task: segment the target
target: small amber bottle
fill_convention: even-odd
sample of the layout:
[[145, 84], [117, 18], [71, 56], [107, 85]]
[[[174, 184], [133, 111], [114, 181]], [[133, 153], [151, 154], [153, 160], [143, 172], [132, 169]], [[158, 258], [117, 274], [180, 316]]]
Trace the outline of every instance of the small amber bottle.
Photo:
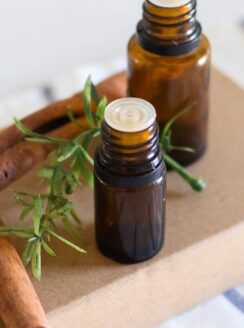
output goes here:
[[144, 100], [132, 98], [126, 98], [110, 103], [105, 112], [105, 119], [102, 126], [102, 141], [96, 152], [94, 173], [95, 179], [95, 219], [96, 239], [98, 247], [103, 254], [119, 262], [128, 264], [144, 261], [152, 257], [159, 252], [163, 244], [164, 239], [166, 170], [159, 144], [159, 129], [156, 120], [156, 113], [154, 107]]
[[193, 107], [174, 124], [172, 136], [172, 143], [177, 146], [184, 146], [193, 148], [196, 152], [193, 154], [176, 151], [171, 155], [183, 165], [190, 164], [199, 158], [205, 151], [207, 143], [207, 127], [209, 104], [210, 60], [210, 45], [206, 36], [202, 34], [201, 26], [196, 18], [196, 0], [146, 0], [143, 9], [143, 18], [138, 24], [136, 33], [129, 42], [128, 49], [128, 96], [142, 98], [155, 105], [159, 124], [161, 128], [173, 117], [191, 103]]

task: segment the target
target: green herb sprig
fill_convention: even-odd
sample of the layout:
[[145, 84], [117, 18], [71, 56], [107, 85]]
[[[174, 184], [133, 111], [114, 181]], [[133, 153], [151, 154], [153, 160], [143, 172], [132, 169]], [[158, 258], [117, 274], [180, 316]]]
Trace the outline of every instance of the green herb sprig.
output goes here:
[[172, 138], [172, 127], [177, 120], [186, 113], [190, 111], [194, 104], [190, 103], [188, 106], [171, 119], [165, 126], [162, 132], [160, 140], [161, 146], [164, 153], [164, 160], [168, 167], [175, 171], [191, 186], [194, 191], [201, 192], [206, 189], [206, 184], [202, 179], [193, 177], [188, 171], [171, 157], [170, 153], [174, 150], [191, 153], [193, 153], [196, 151], [194, 149], [187, 147], [181, 147], [172, 145], [171, 136]]
[[[68, 197], [74, 193], [77, 188], [82, 187], [81, 176], [83, 176], [88, 184], [93, 188], [93, 178], [92, 167], [94, 163], [89, 151], [92, 143], [101, 133], [101, 127], [107, 102], [106, 98], [100, 99], [96, 89], [89, 76], [85, 84], [84, 91], [84, 109], [85, 117], [89, 127], [85, 129], [76, 119], [73, 114], [71, 107], [67, 108], [67, 115], [72, 123], [76, 124], [81, 130], [80, 134], [71, 140], [59, 139], [39, 134], [30, 130], [15, 118], [15, 126], [25, 135], [27, 140], [34, 142], [49, 143], [55, 144], [56, 148], [52, 153], [50, 157], [50, 164], [42, 167], [40, 171], [41, 178], [47, 181], [48, 189], [46, 193], [42, 194], [35, 194], [15, 191], [14, 194], [16, 201], [22, 208], [20, 215], [20, 220], [24, 220], [29, 217], [32, 221], [29, 226], [19, 227], [0, 227], [0, 236], [4, 236], [13, 235], [28, 240], [22, 255], [22, 259], [25, 266], [31, 263], [33, 275], [36, 279], [40, 280], [41, 276], [41, 264], [42, 250], [51, 256], [56, 256], [55, 252], [50, 245], [53, 237], [64, 243], [68, 246], [81, 253], [87, 253], [84, 249], [60, 235], [58, 231], [61, 223], [73, 238], [80, 242], [82, 241], [82, 223], [74, 208], [74, 204]], [[164, 155], [167, 165], [177, 172], [195, 190], [200, 191], [204, 190], [205, 186], [204, 182], [191, 176], [188, 171], [170, 157], [170, 152], [177, 149], [182, 151], [193, 152], [193, 149], [176, 147], [171, 144], [171, 129], [174, 122], [191, 108], [188, 107], [171, 120], [165, 127], [160, 140]], [[97, 107], [95, 112], [92, 111], [92, 101], [94, 101]]]
[[[85, 116], [89, 125], [89, 129], [84, 129], [74, 117], [71, 107], [67, 109], [70, 121], [79, 126], [81, 130], [80, 134], [71, 140], [60, 139], [54, 138], [39, 134], [30, 130], [15, 118], [15, 126], [25, 135], [27, 140], [34, 142], [49, 143], [55, 144], [56, 148], [50, 156], [50, 164], [42, 167], [40, 171], [40, 177], [48, 182], [48, 189], [46, 193], [42, 194], [36, 194], [14, 191], [15, 201], [23, 208], [20, 215], [20, 220], [24, 220], [28, 217], [32, 217], [32, 225], [25, 227], [0, 227], [0, 236], [13, 235], [28, 240], [22, 255], [22, 259], [25, 266], [31, 263], [33, 275], [36, 279], [40, 280], [41, 276], [41, 258], [42, 250], [52, 256], [56, 256], [55, 251], [50, 247], [51, 238], [55, 238], [77, 251], [81, 253], [87, 253], [84, 249], [63, 237], [58, 233], [58, 229], [61, 223], [74, 239], [82, 243], [82, 223], [74, 208], [74, 204], [69, 200], [69, 196], [78, 188], [81, 187], [81, 176], [83, 176], [89, 185], [93, 187], [93, 172], [92, 174], [93, 159], [88, 152], [93, 140], [99, 136], [101, 131], [100, 127], [103, 119], [105, 107], [107, 106], [107, 102], [106, 98], [100, 99], [94, 86], [89, 76], [86, 82], [84, 92], [84, 100]], [[92, 98], [97, 105], [97, 109], [95, 113], [92, 112], [91, 107]]]
[[[15, 197], [16, 201], [23, 209], [19, 218], [23, 220], [31, 214], [32, 220], [32, 226], [26, 227], [1, 227], [0, 232], [0, 236], [10, 235], [14, 235], [28, 240], [23, 252], [22, 257], [23, 264], [27, 266], [31, 261], [33, 274], [38, 281], [41, 277], [41, 253], [42, 249], [47, 253], [52, 256], [56, 255], [53, 249], [50, 247], [51, 237], [54, 237], [81, 253], [86, 253], [83, 249], [62, 237], [57, 232], [56, 222], [61, 221], [64, 225], [77, 239], [80, 238], [77, 228], [81, 223], [77, 221], [77, 217], [75, 213], [73, 213], [73, 203], [60, 195], [50, 192], [50, 194], [42, 194], [35, 195], [22, 192], [15, 192]], [[72, 223], [71, 218], [76, 224], [76, 226]]]

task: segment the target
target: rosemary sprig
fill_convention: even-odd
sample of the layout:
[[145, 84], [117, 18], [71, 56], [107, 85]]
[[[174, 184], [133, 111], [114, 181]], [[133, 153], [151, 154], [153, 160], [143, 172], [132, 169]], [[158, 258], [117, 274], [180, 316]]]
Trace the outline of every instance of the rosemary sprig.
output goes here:
[[[106, 97], [100, 100], [96, 90], [89, 77], [86, 82], [84, 94], [85, 117], [90, 127], [85, 130], [75, 119], [71, 108], [67, 109], [67, 114], [71, 121], [79, 126], [82, 131], [72, 140], [58, 139], [39, 134], [30, 130], [15, 118], [15, 126], [25, 135], [27, 140], [34, 142], [46, 142], [55, 144], [57, 146], [52, 154], [50, 164], [42, 167], [40, 171], [40, 177], [48, 182], [48, 191], [43, 194], [36, 194], [14, 191], [16, 201], [22, 208], [20, 219], [24, 220], [28, 217], [32, 217], [32, 225], [25, 227], [0, 227], [0, 236], [12, 235], [27, 239], [26, 245], [22, 255], [22, 259], [25, 266], [31, 263], [33, 275], [36, 279], [40, 280], [41, 276], [41, 255], [43, 250], [52, 257], [56, 255], [55, 251], [50, 247], [51, 238], [55, 238], [64, 243], [68, 246], [81, 253], [86, 253], [85, 250], [74, 243], [66, 239], [58, 233], [59, 221], [76, 241], [82, 241], [81, 232], [82, 224], [79, 217], [75, 211], [73, 203], [69, 200], [69, 195], [73, 193], [77, 188], [81, 186], [81, 175], [93, 187], [93, 175], [91, 167], [93, 166], [93, 159], [88, 152], [90, 146], [93, 140], [100, 135], [100, 129], [107, 103]], [[94, 114], [91, 108], [92, 99], [97, 105], [97, 110]]]
[[[60, 139], [54, 138], [39, 134], [30, 130], [15, 118], [16, 127], [25, 135], [27, 140], [34, 142], [42, 142], [52, 143], [57, 146], [52, 154], [50, 164], [42, 167], [40, 171], [40, 177], [48, 182], [48, 189], [46, 193], [42, 194], [35, 194], [15, 191], [14, 195], [17, 203], [23, 208], [20, 214], [20, 220], [24, 220], [28, 217], [32, 219], [32, 225], [25, 227], [0, 227], [0, 236], [12, 235], [26, 239], [28, 240], [22, 255], [22, 259], [25, 266], [31, 263], [33, 274], [36, 279], [40, 280], [41, 276], [41, 255], [43, 250], [52, 257], [56, 255], [55, 251], [50, 247], [51, 238], [55, 238], [64, 243], [68, 246], [81, 253], [85, 253], [85, 250], [74, 243], [66, 239], [57, 232], [61, 223], [74, 239], [82, 242], [81, 233], [82, 224], [69, 197], [75, 190], [81, 186], [81, 176], [83, 176], [90, 186], [93, 186], [93, 172], [92, 174], [93, 159], [88, 151], [94, 139], [101, 135], [101, 127], [107, 102], [106, 98], [100, 99], [94, 85], [89, 77], [86, 82], [84, 90], [84, 108], [85, 115], [89, 128], [86, 129], [77, 121], [72, 112], [72, 108], [67, 108], [67, 115], [71, 121], [81, 129], [81, 133], [71, 140]], [[161, 143], [167, 165], [177, 172], [184, 179], [189, 183], [192, 188], [198, 191], [202, 191], [205, 187], [204, 182], [191, 176], [183, 167], [172, 159], [169, 154], [172, 150], [176, 149], [184, 151], [193, 152], [193, 149], [176, 147], [171, 144], [171, 128], [175, 121], [190, 108], [190, 106], [180, 113], [167, 124], [162, 132]], [[97, 106], [96, 112], [92, 112], [92, 100]]]
[[202, 179], [193, 177], [187, 170], [172, 158], [169, 154], [174, 150], [183, 151], [181, 152], [195, 153], [194, 149], [187, 147], [180, 147], [172, 145], [171, 139], [172, 133], [172, 127], [175, 122], [183, 115], [191, 109], [194, 104], [191, 102], [188, 106], [171, 119], [165, 126], [162, 132], [160, 140], [161, 146], [164, 153], [164, 160], [168, 167], [175, 171], [191, 186], [194, 191], [201, 192], [206, 189], [206, 184]]
[[[55, 257], [55, 253], [49, 245], [52, 235], [60, 240], [55, 231], [57, 230], [56, 223], [59, 221], [63, 221], [69, 217], [73, 217], [71, 213], [73, 206], [73, 204], [62, 196], [54, 195], [53, 193], [41, 195], [42, 194], [34, 195], [19, 192], [15, 192], [15, 196], [17, 203], [21, 205], [23, 208], [21, 215], [21, 219], [24, 219], [31, 214], [32, 218], [32, 226], [26, 227], [1, 227], [0, 232], [0, 236], [11, 235], [15, 235], [15, 236], [27, 239], [27, 243], [22, 255], [22, 259], [25, 266], [32, 262], [32, 271], [36, 279], [40, 279], [41, 275], [41, 253], [42, 249], [50, 255]], [[62, 241], [71, 247], [84, 254], [84, 250], [66, 239], [62, 238]]]

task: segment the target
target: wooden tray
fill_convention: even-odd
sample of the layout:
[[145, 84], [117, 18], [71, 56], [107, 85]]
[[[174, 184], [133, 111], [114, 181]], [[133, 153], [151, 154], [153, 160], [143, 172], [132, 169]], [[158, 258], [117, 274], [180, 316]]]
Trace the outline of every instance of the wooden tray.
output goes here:
[[[125, 266], [112, 262], [101, 255], [96, 249], [94, 239], [93, 208], [93, 192], [88, 188], [74, 196], [76, 206], [87, 225], [86, 235], [88, 240], [86, 247], [88, 255], [80, 255], [61, 244], [54, 242], [57, 254], [56, 259], [43, 255], [43, 277], [40, 284], [33, 281], [48, 316], [51, 327], [119, 328], [152, 327], [158, 323], [244, 281], [244, 172], [244, 92], [220, 73], [214, 71], [213, 76], [209, 147], [207, 153], [201, 161], [191, 167], [193, 173], [204, 177], [208, 185], [207, 191], [202, 194], [195, 193], [174, 173], [170, 173], [168, 178], [166, 243], [162, 252], [151, 261], [137, 265]], [[0, 195], [0, 214], [5, 220], [5, 224], [16, 224], [19, 210], [12, 198], [10, 193], [7, 189]], [[37, 168], [11, 187], [20, 190], [33, 190], [37, 180]], [[14, 239], [17, 249], [22, 250], [23, 243]]]

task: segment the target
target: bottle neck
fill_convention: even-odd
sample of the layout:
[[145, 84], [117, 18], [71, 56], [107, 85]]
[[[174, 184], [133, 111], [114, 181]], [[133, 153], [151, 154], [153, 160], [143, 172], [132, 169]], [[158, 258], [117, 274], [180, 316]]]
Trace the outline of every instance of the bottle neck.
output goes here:
[[113, 129], [104, 121], [102, 128], [102, 142], [97, 153], [97, 158], [100, 165], [103, 169], [112, 174], [120, 176], [127, 176], [144, 174], [151, 172], [159, 167], [162, 161], [162, 154], [159, 143], [159, 128], [156, 122], [147, 129], [139, 132], [121, 132]]
[[179, 7], [163, 7], [153, 4], [150, 0], [146, 0], [143, 6], [143, 18], [139, 23], [137, 27], [137, 34], [136, 32], [137, 39], [142, 48], [148, 51], [165, 56], [176, 56], [188, 53], [195, 49], [199, 44], [202, 31], [200, 23], [196, 20], [196, 0], [189, 0], [189, 2]]

